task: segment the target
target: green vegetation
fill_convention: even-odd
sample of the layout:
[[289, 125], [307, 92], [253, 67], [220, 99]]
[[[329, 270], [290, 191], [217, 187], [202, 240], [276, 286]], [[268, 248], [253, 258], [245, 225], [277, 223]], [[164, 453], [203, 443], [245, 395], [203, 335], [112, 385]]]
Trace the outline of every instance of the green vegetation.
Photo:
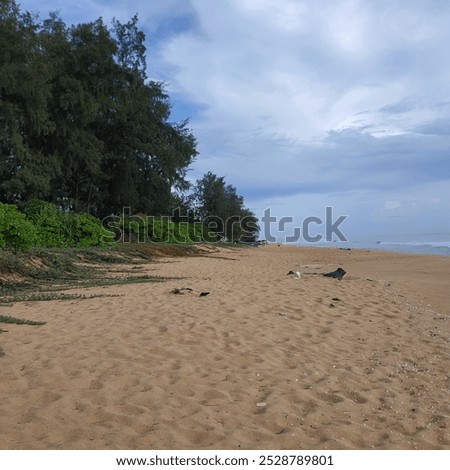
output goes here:
[[20, 319], [14, 317], [2, 315], [0, 315], [0, 323], [6, 323], [22, 325], [45, 325], [46, 323], [47, 322], [34, 321], [30, 320]]
[[115, 249], [36, 249], [21, 253], [16, 253], [6, 250], [0, 250], [0, 273], [4, 278], [0, 283], [0, 303], [8, 303], [20, 301], [64, 300], [92, 298], [81, 294], [60, 293], [70, 289], [147, 282], [163, 282], [165, 278], [141, 274], [138, 268], [151, 260], [151, 256], [132, 247], [123, 250]]
[[0, 203], [0, 248], [6, 247], [18, 250], [27, 249], [37, 245], [39, 242], [39, 237], [37, 229], [32, 222], [28, 221], [25, 215], [17, 210], [16, 206], [4, 204]]
[[[45, 322], [35, 321], [31, 320], [21, 319], [10, 316], [4, 315], [0, 315], [0, 323], [16, 324], [21, 325], [44, 325], [47, 323]], [[0, 347], [0, 358], [6, 355], [2, 347]], [[0, 329], [0, 333], [2, 332]]]
[[154, 217], [123, 215], [121, 218], [117, 217], [109, 223], [109, 227], [114, 227], [121, 237], [121, 241], [126, 242], [132, 242], [147, 243], [151, 242], [158, 243], [188, 243], [213, 242], [217, 241], [217, 234], [209, 230], [205, 224], [199, 221], [195, 222], [175, 222], [168, 217]]
[[207, 172], [201, 179], [197, 181], [193, 197], [197, 208], [197, 212], [204, 224], [223, 239], [231, 241], [255, 241], [255, 236], [259, 230], [257, 223], [257, 219], [252, 212], [245, 208], [243, 198], [237, 194], [236, 188], [231, 185], [227, 185], [223, 177], [218, 177], [211, 172]]
[[20, 212], [15, 205], [0, 203], [0, 248], [11, 248], [15, 250], [22, 250], [34, 247], [106, 247], [114, 244], [114, 238], [112, 233], [105, 230], [100, 221], [87, 214], [81, 213], [65, 213], [59, 210], [52, 204], [40, 201], [33, 200], [25, 206], [25, 213]]
[[188, 126], [188, 120], [176, 123], [170, 121], [170, 101], [163, 84], [147, 79], [145, 37], [139, 29], [137, 15], [124, 24], [116, 20], [108, 28], [101, 19], [68, 27], [56, 12], [43, 20], [31, 13], [21, 11], [15, 0], [0, 0], [0, 204], [0, 246], [21, 250], [33, 247], [73, 247], [106, 246], [112, 241], [99, 222], [130, 208], [131, 214], [152, 215], [152, 222], [127, 232], [128, 221], [114, 225], [116, 238], [177, 243], [184, 242], [253, 239], [258, 231], [256, 220], [234, 188], [212, 173], [207, 173], [193, 189], [186, 179], [188, 168], [197, 156], [196, 141]]

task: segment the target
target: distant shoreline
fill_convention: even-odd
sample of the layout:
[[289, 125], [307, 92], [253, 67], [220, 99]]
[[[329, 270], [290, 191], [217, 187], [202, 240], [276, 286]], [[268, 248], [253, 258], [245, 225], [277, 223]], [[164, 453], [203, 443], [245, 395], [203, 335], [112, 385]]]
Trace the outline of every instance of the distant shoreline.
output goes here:
[[437, 256], [450, 257], [450, 241], [441, 243], [447, 243], [449, 244], [436, 245], [432, 245], [439, 242], [371, 242], [340, 242], [324, 244], [310, 244], [288, 245], [289, 246], [293, 246], [321, 248], [360, 250], [367, 251], [367, 250], [372, 251], [392, 253], [415, 254], [420, 254]]

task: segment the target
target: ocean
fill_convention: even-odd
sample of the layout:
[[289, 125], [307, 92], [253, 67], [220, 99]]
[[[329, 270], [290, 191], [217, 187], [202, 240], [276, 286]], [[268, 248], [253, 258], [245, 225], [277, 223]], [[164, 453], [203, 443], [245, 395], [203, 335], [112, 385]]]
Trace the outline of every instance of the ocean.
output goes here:
[[389, 236], [367, 237], [360, 237], [352, 239], [346, 242], [336, 242], [323, 244], [323, 246], [333, 246], [341, 248], [349, 248], [362, 249], [390, 251], [404, 253], [427, 254], [442, 256], [450, 256], [450, 234], [423, 234], [419, 235], [403, 235]]

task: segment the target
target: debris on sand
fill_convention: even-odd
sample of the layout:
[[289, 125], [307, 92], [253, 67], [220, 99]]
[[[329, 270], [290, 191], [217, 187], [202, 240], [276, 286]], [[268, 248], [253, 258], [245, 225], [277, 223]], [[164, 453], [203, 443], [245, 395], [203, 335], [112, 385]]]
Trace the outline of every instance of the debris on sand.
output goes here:
[[[191, 288], [188, 287], [184, 288], [176, 288], [172, 289], [170, 293], [172, 294], [181, 295], [188, 293], [189, 294], [193, 294], [194, 292], [195, 291]], [[198, 296], [200, 297], [204, 297], [210, 294], [210, 292], [206, 291], [201, 291]]]
[[293, 272], [295, 271], [289, 271], [287, 275], [289, 276], [292, 275], [297, 279], [300, 279], [301, 277], [301, 275], [299, 271]]
[[322, 274], [324, 275], [322, 276], [335, 278], [339, 280], [343, 280], [342, 279], [346, 273], [346, 271], [345, 270], [341, 268], [337, 268], [337, 270], [333, 272]]
[[173, 294], [182, 295], [186, 293], [186, 292], [191, 293], [193, 292], [193, 289], [189, 288], [176, 288], [172, 289], [171, 294]]

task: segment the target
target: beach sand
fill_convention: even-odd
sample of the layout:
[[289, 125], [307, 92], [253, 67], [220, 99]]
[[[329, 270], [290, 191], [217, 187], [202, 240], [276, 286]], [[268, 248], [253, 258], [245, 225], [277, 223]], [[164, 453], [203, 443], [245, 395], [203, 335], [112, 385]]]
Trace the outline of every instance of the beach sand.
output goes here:
[[[7, 354], [0, 361], [0, 449], [450, 449], [450, 258], [337, 249], [303, 248], [272, 245], [259, 248], [232, 249], [222, 248], [208, 256], [161, 259], [146, 266], [146, 273], [177, 278], [165, 282], [85, 289], [86, 293], [117, 294], [121, 296], [79, 300], [17, 303], [10, 307], [0, 307], [0, 314], [48, 322], [43, 326], [1, 325], [0, 344]], [[311, 274], [334, 271], [339, 265], [348, 272], [342, 281]], [[286, 275], [290, 270], [302, 272], [301, 280]], [[170, 293], [174, 288], [192, 288], [182, 294]]]

